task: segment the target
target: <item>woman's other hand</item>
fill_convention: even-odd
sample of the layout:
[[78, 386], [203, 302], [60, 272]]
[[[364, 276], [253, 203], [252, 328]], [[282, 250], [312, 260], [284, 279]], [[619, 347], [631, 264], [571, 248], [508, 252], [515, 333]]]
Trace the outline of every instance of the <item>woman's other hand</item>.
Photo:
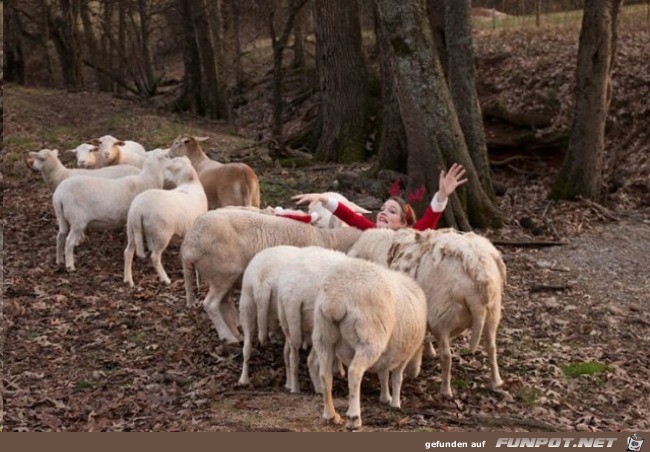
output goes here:
[[298, 205], [302, 204], [309, 203], [309, 208], [312, 208], [317, 202], [321, 202], [324, 206], [328, 200], [327, 196], [321, 193], [310, 193], [308, 194], [304, 194], [296, 195], [291, 198]]
[[454, 163], [448, 172], [441, 170], [439, 181], [439, 193], [438, 200], [443, 203], [455, 190], [459, 186], [467, 182], [468, 178], [462, 178], [465, 176], [466, 172], [462, 165]]

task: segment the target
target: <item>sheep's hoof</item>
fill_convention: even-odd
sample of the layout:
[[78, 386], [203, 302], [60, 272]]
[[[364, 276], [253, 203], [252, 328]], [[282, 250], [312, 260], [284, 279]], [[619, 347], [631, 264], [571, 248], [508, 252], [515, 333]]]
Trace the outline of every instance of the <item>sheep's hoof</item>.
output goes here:
[[66, 271], [69, 272], [74, 272], [76, 270], [74, 266], [72, 267], [66, 267]]
[[453, 398], [453, 394], [450, 388], [446, 390], [444, 388], [440, 393], [443, 398], [446, 399], [451, 399]]
[[362, 425], [362, 424], [360, 416], [351, 416], [353, 417], [348, 417], [348, 419], [346, 423], [346, 428], [350, 430], [355, 430], [359, 429]]
[[379, 399], [381, 403], [387, 404], [391, 403], [392, 400], [390, 396], [388, 397], [384, 397], [380, 396], [380, 399]]
[[293, 394], [300, 394], [300, 389], [298, 388], [294, 388], [296, 389], [290, 389], [290, 393]]
[[245, 387], [250, 386], [250, 379], [246, 378], [247, 379], [240, 378], [240, 379], [238, 382], [237, 386], [241, 387]]
[[495, 381], [491, 383], [492, 390], [493, 389], [497, 389], [503, 386], [504, 383], [502, 379], [501, 380], [500, 378]]
[[338, 413], [334, 413], [334, 416], [332, 417], [328, 417], [325, 415], [324, 414], [323, 418], [327, 423], [335, 425], [340, 425], [342, 422], [340, 415]]

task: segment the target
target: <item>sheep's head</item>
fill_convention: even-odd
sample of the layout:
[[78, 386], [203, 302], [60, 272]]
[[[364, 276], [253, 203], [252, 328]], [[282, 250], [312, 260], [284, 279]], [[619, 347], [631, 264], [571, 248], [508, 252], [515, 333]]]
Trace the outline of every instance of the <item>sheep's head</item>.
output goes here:
[[99, 149], [96, 145], [89, 143], [85, 143], [80, 145], [76, 148], [66, 152], [76, 153], [77, 166], [84, 168], [94, 168], [98, 166], [100, 162], [101, 158], [100, 154]]
[[100, 138], [96, 138], [89, 141], [89, 143], [94, 145], [98, 147], [101, 154], [102, 158], [109, 161], [114, 159], [119, 151], [119, 147], [125, 145], [124, 141], [118, 139], [110, 135], [105, 135]]
[[34, 171], [40, 171], [43, 167], [45, 163], [48, 159], [58, 158], [58, 150], [43, 149], [39, 151], [32, 151], [27, 154], [24, 158], [25, 162], [30, 169]]
[[189, 182], [196, 178], [196, 174], [190, 161], [186, 156], [172, 158], [168, 163], [165, 169], [165, 181], [174, 183], [177, 186], [185, 182]]
[[208, 137], [196, 137], [185, 135], [181, 135], [175, 139], [169, 151], [169, 156], [172, 157], [191, 156], [203, 152], [201, 147], [199, 143], [208, 140]]

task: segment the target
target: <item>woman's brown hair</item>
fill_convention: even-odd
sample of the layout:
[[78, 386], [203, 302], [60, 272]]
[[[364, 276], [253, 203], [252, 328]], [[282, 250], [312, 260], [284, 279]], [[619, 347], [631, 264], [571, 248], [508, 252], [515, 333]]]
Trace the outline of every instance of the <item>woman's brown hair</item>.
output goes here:
[[388, 199], [395, 201], [400, 207], [402, 211], [402, 218], [409, 227], [411, 227], [417, 222], [417, 217], [413, 208], [400, 197], [393, 196]]

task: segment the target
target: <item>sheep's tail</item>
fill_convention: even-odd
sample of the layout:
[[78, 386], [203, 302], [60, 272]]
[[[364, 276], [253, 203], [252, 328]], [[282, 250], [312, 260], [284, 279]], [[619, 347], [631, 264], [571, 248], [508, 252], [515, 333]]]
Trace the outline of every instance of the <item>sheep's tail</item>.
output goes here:
[[130, 211], [127, 221], [127, 235], [129, 243], [135, 243], [136, 251], [139, 258], [146, 258], [146, 253], [143, 241], [143, 219], [141, 215], [136, 211]]
[[499, 253], [491, 255], [498, 270], [500, 277], [490, 277], [485, 270], [487, 262], [481, 268], [485, 271], [481, 273], [481, 277], [477, 282], [479, 290], [479, 300], [469, 300], [468, 305], [472, 315], [472, 330], [470, 342], [470, 352], [475, 352], [479, 344], [484, 328], [489, 317], [493, 317], [493, 309], [500, 309], [503, 288], [505, 284], [506, 272], [506, 267]]
[[272, 288], [268, 287], [265, 285], [261, 285], [261, 286], [255, 295], [257, 310], [258, 334], [259, 343], [264, 346], [268, 337], [269, 321], [269, 313], [271, 304], [272, 292]]

